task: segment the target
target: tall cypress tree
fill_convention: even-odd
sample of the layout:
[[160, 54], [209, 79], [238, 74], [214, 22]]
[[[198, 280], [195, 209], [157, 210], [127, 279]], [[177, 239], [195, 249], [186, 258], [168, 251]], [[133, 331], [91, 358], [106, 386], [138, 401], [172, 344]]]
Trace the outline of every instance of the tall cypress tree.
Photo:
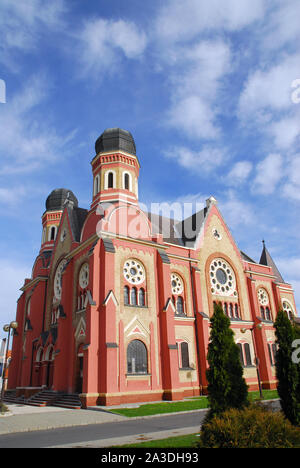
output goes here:
[[208, 396], [210, 407], [209, 418], [230, 408], [236, 408], [240, 409], [247, 406], [248, 402], [247, 398], [248, 392], [246, 383], [243, 377], [243, 369], [240, 360], [240, 354], [238, 346], [234, 343], [234, 334], [230, 327], [230, 320], [224, 313], [221, 304], [214, 304], [214, 313], [211, 319], [211, 332], [207, 358], [209, 365], [207, 372], [208, 388]]
[[275, 329], [277, 349], [276, 358], [276, 375], [278, 382], [278, 386], [277, 388], [280, 399], [281, 408], [287, 418], [293, 425], [300, 425], [300, 410], [299, 397], [297, 394], [299, 387], [299, 366], [293, 362], [292, 357], [293, 349], [292, 344], [296, 336], [294, 328], [285, 311], [279, 310], [276, 320], [274, 324]]

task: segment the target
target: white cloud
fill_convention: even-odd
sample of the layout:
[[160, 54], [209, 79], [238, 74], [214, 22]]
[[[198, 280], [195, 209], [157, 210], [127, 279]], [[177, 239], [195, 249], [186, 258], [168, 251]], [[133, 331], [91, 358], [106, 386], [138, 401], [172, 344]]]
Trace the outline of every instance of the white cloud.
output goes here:
[[223, 164], [227, 158], [227, 154], [222, 150], [218, 148], [213, 146], [206, 145], [199, 151], [192, 151], [191, 149], [184, 147], [174, 147], [169, 149], [164, 152], [165, 157], [176, 160], [179, 165], [195, 173], [206, 174]]
[[300, 170], [300, 154], [297, 154], [288, 160], [287, 165], [286, 177], [286, 181], [282, 188], [282, 193], [285, 197], [296, 201], [300, 201], [300, 182], [299, 178]]
[[226, 7], [223, 0], [212, 0], [208, 1], [190, 0], [173, 0], [168, 2], [159, 11], [157, 17], [155, 30], [157, 35], [162, 39], [174, 42], [193, 39], [196, 36], [209, 30], [217, 30], [238, 31], [263, 17], [267, 2], [263, 0], [226, 0]]
[[229, 227], [235, 229], [241, 226], [243, 227], [253, 225], [256, 219], [255, 212], [253, 208], [250, 203], [246, 202], [240, 198], [238, 194], [232, 190], [230, 190], [223, 195], [219, 202], [220, 208], [225, 220]]
[[0, 7], [0, 60], [14, 71], [19, 63], [12, 56], [12, 51], [28, 51], [34, 49], [38, 46], [39, 40], [45, 31], [62, 29], [63, 25], [63, 15], [66, 10], [66, 5], [64, 0], [51, 0], [51, 2], [45, 2], [42, 0], [27, 0], [24, 2], [17, 0], [1, 0]]
[[169, 74], [169, 81], [171, 85], [170, 91], [171, 95], [171, 104], [167, 113], [166, 124], [182, 132], [187, 136], [191, 138], [202, 139], [215, 139], [220, 137], [221, 131], [217, 123], [217, 118], [220, 111], [218, 100], [218, 96], [225, 75], [230, 71], [231, 53], [229, 45], [221, 40], [213, 41], [202, 41], [186, 48], [179, 48], [176, 53], [175, 67]]
[[124, 56], [128, 59], [138, 59], [142, 56], [147, 44], [147, 39], [146, 34], [142, 31], [132, 22], [123, 20], [114, 21], [101, 18], [93, 18], [84, 22], [83, 29], [74, 36], [75, 40], [79, 39], [79, 46], [75, 53], [79, 53], [79, 59], [83, 66], [83, 75], [93, 72], [98, 74], [104, 70], [108, 71], [110, 67], [114, 67]]
[[269, 155], [257, 165], [256, 170], [256, 176], [253, 182], [252, 191], [259, 194], [268, 195], [272, 194], [277, 186], [278, 183], [283, 176], [283, 159], [281, 155], [275, 153]]
[[49, 83], [46, 77], [40, 75], [31, 78], [24, 86], [22, 90], [0, 109], [0, 128], [3, 129], [0, 133], [0, 143], [1, 165], [0, 174], [6, 174], [29, 173], [44, 166], [57, 159], [61, 150], [74, 135], [74, 132], [62, 137], [57, 132], [55, 128], [48, 126], [46, 120], [41, 119], [37, 109], [48, 96], [49, 88]]
[[240, 161], [235, 164], [227, 175], [225, 180], [226, 184], [235, 186], [244, 183], [249, 176], [252, 170], [253, 166], [253, 164], [249, 161]]
[[254, 120], [261, 115], [265, 116], [269, 114], [271, 119], [272, 115], [270, 112], [280, 112], [293, 109], [291, 99], [291, 84], [297, 78], [299, 73], [300, 54], [287, 56], [279, 63], [268, 69], [258, 69], [250, 75], [241, 94], [239, 104], [239, 115], [242, 119], [246, 119], [249, 121]]
[[215, 113], [208, 103], [207, 103], [199, 96], [192, 95], [179, 100], [173, 104], [167, 113], [167, 121], [168, 125], [175, 128], [191, 138], [212, 140], [218, 138], [220, 135], [220, 130], [215, 123]]
[[300, 136], [300, 115], [295, 112], [294, 111], [293, 115], [285, 117], [281, 119], [276, 122], [271, 123], [268, 128], [268, 131], [273, 138], [277, 147], [281, 149], [287, 149], [293, 146], [293, 145]]
[[265, 27], [262, 30], [262, 44], [264, 49], [278, 49], [289, 44], [297, 47], [297, 41], [299, 44], [300, 34], [299, 24], [300, 10], [300, 4], [298, 0], [285, 0], [284, 2], [280, 0], [272, 0], [273, 6], [275, 6], [269, 16], [269, 20]]

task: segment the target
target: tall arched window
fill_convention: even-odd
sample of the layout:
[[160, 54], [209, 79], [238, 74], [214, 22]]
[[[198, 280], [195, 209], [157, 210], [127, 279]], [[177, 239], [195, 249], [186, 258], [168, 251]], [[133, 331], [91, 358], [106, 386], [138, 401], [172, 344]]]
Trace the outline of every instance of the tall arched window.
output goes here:
[[42, 236], [42, 245], [45, 241], [46, 243], [46, 229], [44, 226]]
[[134, 286], [134, 288], [132, 288], [131, 293], [131, 305], [135, 305], [136, 307], [137, 303], [137, 290]]
[[246, 365], [250, 366], [251, 365], [252, 365], [250, 349], [250, 345], [247, 343], [245, 343], [244, 346], [246, 362]]
[[113, 172], [109, 172], [108, 177], [108, 188], [114, 188], [114, 176]]
[[238, 347], [239, 347], [240, 355], [240, 360], [243, 367], [245, 365], [244, 361], [243, 348], [241, 343], [237, 343]]
[[57, 230], [56, 226], [51, 226], [49, 234], [49, 241], [54, 241], [56, 236], [56, 230]]
[[139, 291], [138, 295], [139, 297], [139, 306], [145, 306], [145, 291], [142, 287]]
[[127, 350], [127, 374], [147, 374], [148, 370], [147, 348], [144, 343], [139, 340], [134, 340], [129, 343]]
[[190, 364], [189, 363], [189, 354], [188, 343], [184, 342], [182, 342], [180, 347], [181, 353], [181, 367], [184, 368], [189, 368]]
[[125, 173], [124, 176], [124, 189], [129, 190], [130, 186], [129, 178], [129, 174], [127, 173]]
[[178, 296], [176, 303], [176, 313], [179, 315], [184, 315], [184, 305], [183, 298], [180, 296]]
[[94, 196], [98, 194], [100, 189], [100, 181], [99, 176], [98, 174], [95, 178], [94, 183]]
[[129, 305], [129, 288], [130, 287], [126, 286], [124, 288], [124, 303], [125, 305]]

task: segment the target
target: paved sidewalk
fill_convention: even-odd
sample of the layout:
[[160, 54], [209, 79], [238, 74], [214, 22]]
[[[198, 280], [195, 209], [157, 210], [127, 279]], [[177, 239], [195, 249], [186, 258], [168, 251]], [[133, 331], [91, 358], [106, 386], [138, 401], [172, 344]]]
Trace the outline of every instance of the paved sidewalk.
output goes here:
[[187, 427], [186, 428], [163, 431], [154, 432], [143, 434], [139, 434], [121, 437], [117, 437], [108, 439], [102, 439], [85, 442], [74, 443], [68, 444], [63, 444], [55, 446], [50, 446], [47, 448], [107, 448], [131, 444], [135, 444], [143, 442], [148, 442], [153, 440], [166, 439], [166, 438], [182, 436], [191, 434], [195, 434], [199, 433], [200, 425], [199, 423], [197, 426]]
[[9, 409], [10, 413], [4, 416], [0, 416], [0, 435], [3, 434], [40, 430], [44, 430], [65, 427], [112, 422], [115, 422], [127, 419], [126, 417], [110, 413], [98, 407], [86, 410], [75, 410], [56, 407], [38, 407], [8, 403], [5, 404]]

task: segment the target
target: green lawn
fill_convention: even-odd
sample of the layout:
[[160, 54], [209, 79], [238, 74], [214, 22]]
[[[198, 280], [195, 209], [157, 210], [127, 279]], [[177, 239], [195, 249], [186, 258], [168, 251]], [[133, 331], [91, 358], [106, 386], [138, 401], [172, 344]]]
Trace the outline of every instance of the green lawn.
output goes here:
[[[148, 416], [158, 414], [172, 413], [186, 411], [192, 411], [200, 409], [204, 409], [208, 408], [208, 401], [206, 396], [200, 396], [198, 397], [194, 397], [183, 401], [173, 402], [167, 402], [148, 404], [143, 404], [136, 408], [118, 408], [111, 410], [114, 413], [129, 417], [133, 417]], [[278, 398], [277, 390], [263, 390], [263, 395], [265, 400]], [[258, 390], [257, 392], [249, 392], [249, 400], [253, 401], [260, 398]]]
[[188, 448], [195, 447], [200, 437], [196, 434], [192, 434], [190, 435], [185, 435], [163, 439], [147, 441], [139, 443], [125, 445], [113, 447], [114, 448], [154, 448]]

